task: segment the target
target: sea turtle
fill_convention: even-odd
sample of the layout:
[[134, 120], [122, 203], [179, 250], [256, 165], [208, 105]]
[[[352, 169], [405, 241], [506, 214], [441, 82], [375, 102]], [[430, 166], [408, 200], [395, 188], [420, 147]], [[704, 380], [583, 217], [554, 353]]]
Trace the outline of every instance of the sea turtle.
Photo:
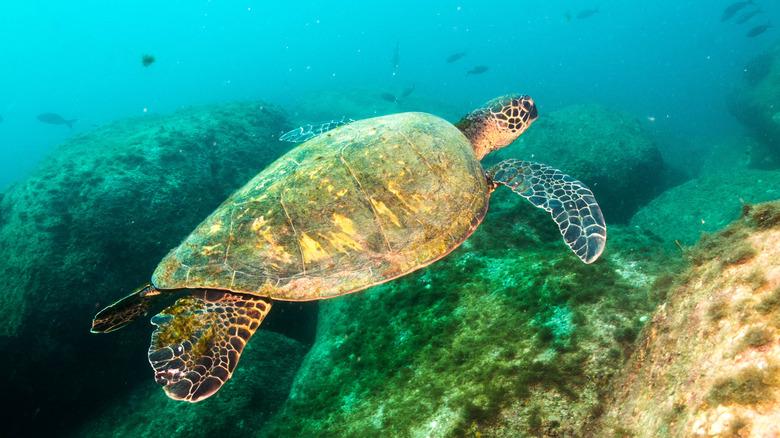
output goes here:
[[244, 347], [276, 300], [302, 301], [329, 298], [355, 292], [404, 275], [444, 257], [473, 233], [487, 212], [489, 195], [502, 183], [553, 215], [566, 244], [587, 264], [597, 259], [605, 246], [606, 229], [603, 217], [591, 191], [582, 183], [547, 165], [508, 159], [484, 171], [479, 160], [489, 152], [510, 144], [537, 118], [537, 110], [530, 96], [509, 95], [492, 100], [453, 125], [440, 118], [426, 113], [404, 113], [357, 121], [332, 121], [291, 131], [283, 138], [294, 141], [309, 139], [274, 162], [231, 196], [158, 264], [150, 283], [99, 312], [93, 320], [92, 332], [111, 332], [140, 317], [165, 300], [182, 297], [150, 320], [156, 326], [148, 354], [156, 378], [170, 398], [195, 402], [214, 394], [230, 377]]

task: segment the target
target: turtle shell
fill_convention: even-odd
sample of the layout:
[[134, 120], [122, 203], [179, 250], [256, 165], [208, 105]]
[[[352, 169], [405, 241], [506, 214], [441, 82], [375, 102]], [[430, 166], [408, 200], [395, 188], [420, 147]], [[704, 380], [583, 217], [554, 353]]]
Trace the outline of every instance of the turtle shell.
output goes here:
[[285, 300], [312, 300], [350, 293], [409, 273], [446, 255], [464, 241], [477, 227], [486, 213], [490, 192], [483, 169], [469, 141], [457, 128], [443, 119], [424, 113], [404, 113], [354, 122], [321, 135], [293, 149], [264, 170], [231, 196], [160, 262], [153, 275], [153, 284], [159, 288], [215, 288]]

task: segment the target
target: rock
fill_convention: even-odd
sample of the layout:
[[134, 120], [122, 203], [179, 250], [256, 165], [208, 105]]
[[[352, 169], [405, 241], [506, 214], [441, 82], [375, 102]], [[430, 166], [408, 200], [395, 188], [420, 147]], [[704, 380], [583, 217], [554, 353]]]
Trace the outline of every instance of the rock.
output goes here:
[[630, 225], [652, 232], [668, 243], [672, 243], [676, 240], [683, 245], [692, 245], [701, 237], [702, 233], [712, 233], [726, 226], [738, 218], [743, 204], [762, 202], [780, 199], [780, 171], [750, 170], [740, 170], [731, 172], [719, 172], [686, 182], [663, 193], [635, 214], [630, 221]]
[[582, 181], [592, 189], [608, 223], [625, 222], [642, 206], [663, 190], [665, 185], [665, 168], [658, 149], [643, 131], [639, 122], [627, 114], [598, 105], [574, 105], [548, 114], [544, 114], [513, 144], [488, 156], [484, 163], [494, 163], [507, 158], [515, 158], [543, 163], [557, 168]]
[[545, 428], [567, 437], [598, 409], [600, 389], [613, 375], [658, 298], [650, 287], [663, 263], [647, 263], [655, 254], [656, 243], [630, 229], [613, 227], [605, 258], [587, 266], [566, 249], [548, 214], [523, 202], [512, 209], [505, 206], [506, 200], [520, 198], [508, 189], [499, 188], [492, 198], [491, 209], [484, 223], [458, 250], [426, 268], [362, 292], [321, 301], [317, 339], [296, 376], [291, 395], [280, 412], [259, 432], [260, 437], [320, 435], [325, 436], [524, 436]]
[[605, 398], [606, 410], [592, 436], [733, 436], [772, 437], [780, 435], [780, 280], [780, 267], [777, 263], [780, 246], [780, 202], [746, 206], [742, 218], [724, 230], [703, 239], [689, 254], [693, 266], [669, 289], [667, 301], [659, 308], [643, 331], [636, 350]]
[[744, 68], [744, 72], [740, 80], [736, 84], [727, 99], [729, 111], [741, 122], [751, 130], [752, 134], [767, 145], [766, 151], [757, 150], [756, 155], [753, 159], [754, 166], [764, 168], [780, 168], [780, 111], [776, 103], [780, 100], [780, 40], [773, 47], [749, 61]]
[[79, 417], [89, 410], [90, 404], [103, 404], [133, 387], [134, 382], [151, 377], [144, 357], [151, 329], [147, 320], [111, 335], [95, 335], [88, 333], [94, 313], [149, 280], [156, 263], [226, 197], [293, 145], [275, 140], [289, 126], [280, 110], [257, 101], [183, 109], [171, 115], [154, 115], [122, 120], [74, 136], [51, 153], [27, 179], [7, 189], [0, 202], [0, 274], [5, 281], [0, 303], [5, 322], [0, 328], [0, 346], [8, 358], [0, 367], [7, 398], [16, 400], [9, 414], [21, 420], [16, 423], [28, 433]]
[[208, 436], [225, 438], [250, 436], [272, 416], [288, 396], [293, 377], [307, 351], [305, 346], [280, 334], [261, 329], [255, 334], [242, 355], [239, 365], [230, 381], [213, 396], [206, 400], [195, 404], [185, 403], [169, 399], [151, 377], [127, 395], [114, 401], [93, 414], [90, 420], [80, 427], [77, 436], [103, 437], [122, 436], [139, 438]]

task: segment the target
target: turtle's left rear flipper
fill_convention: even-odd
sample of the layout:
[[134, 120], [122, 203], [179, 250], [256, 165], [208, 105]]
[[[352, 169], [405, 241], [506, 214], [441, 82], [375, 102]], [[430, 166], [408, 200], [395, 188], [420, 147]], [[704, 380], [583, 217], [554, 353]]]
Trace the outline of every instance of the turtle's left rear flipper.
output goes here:
[[601, 211], [590, 189], [583, 183], [560, 171], [547, 165], [512, 159], [502, 161], [486, 170], [486, 175], [495, 183], [502, 183], [527, 199], [534, 205], [551, 213], [553, 219], [558, 226], [564, 240], [574, 253], [586, 263], [591, 263], [599, 257], [605, 247], [606, 237], [606, 225]]
[[146, 284], [127, 296], [105, 308], [95, 315], [91, 330], [94, 333], [105, 333], [113, 331], [123, 327], [134, 320], [145, 315], [148, 311], [156, 306], [164, 300], [172, 298], [170, 291], [160, 291], [150, 284]]
[[158, 326], [152, 336], [148, 357], [155, 372], [155, 380], [164, 387], [166, 394], [172, 399], [196, 402], [212, 395], [231, 377], [244, 347], [272, 306], [270, 300], [255, 296], [235, 294], [211, 289], [197, 289], [189, 296], [180, 299], [172, 306], [152, 318], [152, 323]]

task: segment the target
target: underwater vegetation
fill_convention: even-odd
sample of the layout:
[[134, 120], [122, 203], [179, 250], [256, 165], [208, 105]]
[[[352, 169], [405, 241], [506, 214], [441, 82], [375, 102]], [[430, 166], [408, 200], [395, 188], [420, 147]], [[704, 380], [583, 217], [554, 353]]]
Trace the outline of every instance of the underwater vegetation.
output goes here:
[[[648, 262], [657, 255], [654, 241], [623, 227], [614, 228], [606, 258], [592, 265], [582, 265], [559, 244], [556, 230], [541, 226], [547, 218], [513, 201], [499, 190], [492, 205], [501, 207], [489, 212], [483, 224], [463, 246], [432, 266], [371, 290], [321, 302], [317, 338], [296, 376], [291, 395], [278, 415], [262, 430], [260, 436], [287, 436], [301, 433], [340, 436], [452, 436], [465, 435], [530, 436], [539, 428], [569, 436], [593, 415], [601, 410], [601, 390], [631, 351], [632, 342], [660, 297], [650, 286], [664, 268]], [[665, 268], [673, 272], [674, 252]]]
[[687, 254], [691, 265], [670, 288], [666, 300], [642, 331], [634, 354], [617, 381], [601, 424], [611, 433], [641, 437], [710, 435], [729, 436], [775, 436], [779, 433], [780, 369], [780, 271], [777, 266], [777, 252], [780, 247], [780, 201], [755, 205], [745, 204], [739, 220], [720, 231], [704, 236]]
[[[280, 132], [290, 128], [279, 109], [257, 102], [186, 109], [167, 116], [154, 115], [122, 120], [75, 135], [52, 152], [29, 177], [6, 190], [0, 198], [0, 273], [5, 279], [5, 293], [0, 294], [0, 308], [5, 318], [0, 330], [0, 348], [18, 360], [4, 362], [0, 367], [7, 396], [16, 400], [6, 413], [21, 420], [9, 425], [11, 436], [18, 426], [34, 436], [39, 428], [55, 427], [68, 418], [77, 418], [79, 412], [106, 403], [106, 394], [119, 394], [149, 379], [147, 362], [131, 358], [137, 353], [142, 360], [144, 348], [136, 349], [123, 332], [109, 340], [90, 335], [84, 321], [89, 321], [99, 306], [111, 302], [135, 289], [147, 278], [157, 260], [238, 187], [290, 147], [276, 140]], [[129, 335], [141, 339], [148, 337], [148, 327], [140, 325], [127, 329]], [[65, 403], [78, 398], [80, 403]]]
[[[772, 429], [779, 393], [780, 271], [774, 266], [780, 242], [780, 208], [777, 203], [748, 204], [777, 198], [778, 172], [724, 168], [669, 190], [651, 201], [667, 184], [658, 150], [633, 117], [601, 107], [575, 106], [544, 116], [505, 153], [556, 165], [588, 183], [605, 209], [611, 230], [602, 259], [586, 266], [567, 249], [550, 217], [505, 188], [496, 189], [484, 223], [460, 248], [436, 263], [390, 283], [318, 304], [277, 304], [247, 348], [232, 379], [214, 397], [194, 405], [172, 401], [154, 384], [145, 356], [151, 327], [137, 323], [107, 338], [88, 334], [90, 319], [98, 309], [141, 285], [159, 259], [224, 199], [292, 145], [276, 139], [293, 126], [281, 110], [258, 101], [184, 109], [173, 114], [124, 120], [76, 135], [54, 151], [31, 176], [0, 194], [0, 272], [7, 281], [0, 305], [7, 322], [0, 329], [0, 347], [18, 361], [4, 361], [1, 370], [8, 396], [17, 402], [8, 414], [20, 419], [9, 426], [9, 434], [96, 436], [483, 436], [671, 436], [695, 433], [756, 435]], [[344, 94], [329, 90], [294, 116], [306, 122], [333, 118], [331, 104], [344, 103], [356, 118], [398, 111], [398, 103], [383, 101], [377, 92]], [[405, 103], [456, 120], [460, 112], [414, 94]]]

